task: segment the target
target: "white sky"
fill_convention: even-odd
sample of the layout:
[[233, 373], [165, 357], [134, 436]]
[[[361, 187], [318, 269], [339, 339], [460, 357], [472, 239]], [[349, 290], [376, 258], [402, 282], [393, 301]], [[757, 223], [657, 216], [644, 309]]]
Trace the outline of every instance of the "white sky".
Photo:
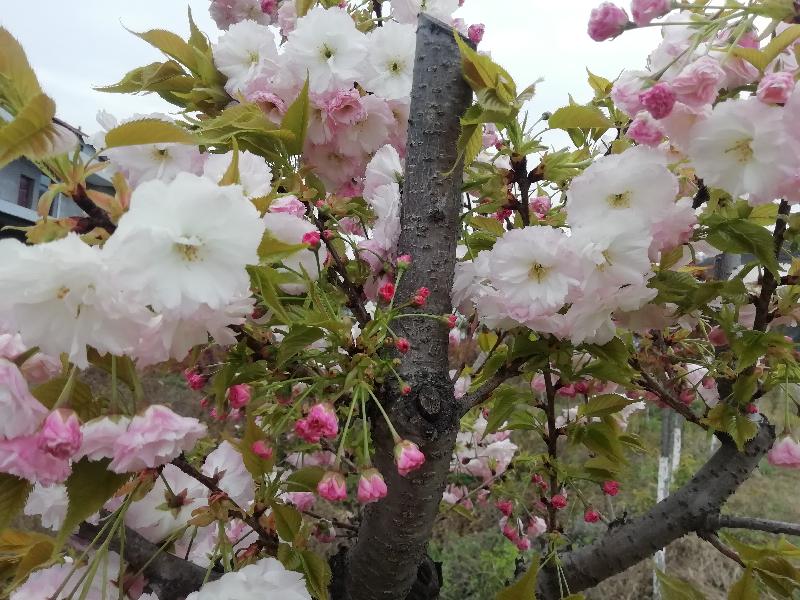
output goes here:
[[[171, 111], [171, 106], [154, 95], [137, 96], [100, 93], [90, 88], [117, 82], [129, 70], [164, 58], [159, 52], [125, 30], [169, 29], [185, 37], [188, 31], [186, 12], [189, 4], [200, 28], [214, 41], [219, 34], [208, 13], [209, 0], [0, 0], [0, 23], [21, 41], [45, 91], [56, 100], [59, 117], [89, 133], [97, 131], [95, 115], [101, 107], [122, 118], [136, 112]], [[530, 109], [535, 120], [541, 112], [566, 105], [569, 92], [581, 103], [591, 99], [591, 91], [586, 82], [585, 67], [612, 80], [623, 68], [642, 68], [649, 52], [659, 42], [658, 28], [627, 32], [614, 42], [594, 43], [586, 34], [587, 15], [601, 0], [467, 0], [457, 14], [469, 23], [482, 22], [486, 24], [486, 35], [480, 47], [510, 71], [520, 90], [540, 77], [545, 78]]]

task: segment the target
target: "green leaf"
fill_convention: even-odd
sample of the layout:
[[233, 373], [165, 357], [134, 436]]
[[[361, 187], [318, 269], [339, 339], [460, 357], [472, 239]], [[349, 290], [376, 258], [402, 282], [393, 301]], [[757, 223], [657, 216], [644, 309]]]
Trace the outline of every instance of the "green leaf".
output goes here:
[[787, 28], [778, 35], [774, 37], [766, 47], [761, 51], [751, 48], [747, 48], [740, 46], [734, 46], [731, 50], [732, 54], [744, 59], [763, 72], [773, 60], [800, 37], [800, 25], [794, 25]]
[[55, 547], [52, 539], [37, 542], [29, 548], [18, 564], [14, 574], [14, 583], [21, 583], [33, 570], [47, 562], [51, 559]]
[[268, 229], [264, 234], [258, 249], [258, 255], [262, 262], [267, 263], [280, 263], [286, 258], [295, 254], [299, 251], [308, 249], [308, 245], [304, 244], [290, 244], [277, 239]]
[[288, 333], [280, 343], [277, 355], [278, 363], [282, 364], [291, 358], [300, 353], [313, 343], [323, 338], [325, 334], [324, 330], [317, 327], [296, 324], [291, 326]]
[[277, 277], [276, 271], [268, 267], [247, 266], [251, 279], [254, 288], [258, 290], [259, 294], [269, 309], [274, 312], [275, 316], [284, 324], [290, 324], [292, 319], [286, 311], [279, 298], [277, 292], [274, 282]]
[[129, 478], [131, 474], [118, 474], [108, 469], [111, 460], [91, 461], [85, 458], [72, 465], [72, 472], [66, 482], [67, 493], [69, 500], [67, 513], [58, 536], [57, 547], [60, 547], [76, 526], [99, 510]]
[[197, 26], [192, 16], [191, 6], [188, 6], [188, 18], [190, 26], [190, 33], [189, 44], [200, 51], [206, 52], [210, 50], [210, 45], [206, 36]]
[[[189, 93], [194, 89], [195, 79], [187, 74], [180, 64], [171, 60], [164, 62], [157, 62], [131, 70], [118, 83], [106, 86], [96, 87], [96, 90], [108, 93], [134, 93], [146, 91], [162, 92]], [[178, 101], [173, 103], [181, 105]]]
[[[76, 378], [75, 378], [66, 398], [66, 406], [74, 410], [83, 422], [102, 416], [102, 405], [93, 396], [90, 386]], [[61, 376], [33, 388], [31, 392], [43, 405], [50, 409], [53, 407], [67, 384], [68, 376]]]
[[741, 577], [731, 588], [728, 594], [728, 600], [758, 600], [760, 596], [759, 593], [757, 580], [752, 569], [748, 567]]
[[479, 53], [467, 44], [458, 32], [454, 30], [454, 35], [461, 55], [463, 72], [464, 77], [471, 87], [483, 99], [482, 105], [487, 109], [500, 112], [504, 112], [511, 118], [518, 110], [516, 103], [517, 92], [514, 80], [508, 72], [493, 61], [489, 56]]
[[322, 478], [325, 472], [323, 468], [315, 466], [311, 466], [301, 468], [295, 471], [286, 479], [285, 490], [288, 492], [316, 492], [317, 486], [319, 482]]
[[239, 159], [239, 153], [237, 141], [233, 137], [232, 144], [233, 142], [232, 158], [231, 162], [219, 183], [220, 186], [224, 186], [240, 184]]
[[721, 403], [711, 409], [708, 415], [703, 421], [718, 431], [726, 432], [733, 438], [739, 450], [743, 451], [747, 442], [755, 437], [758, 432], [758, 425], [752, 421], [736, 407]]
[[302, 515], [292, 506], [274, 501], [271, 505], [272, 511], [275, 521], [277, 531], [281, 539], [289, 543], [293, 543], [299, 532], [302, 524]]
[[511, 416], [519, 402], [524, 398], [521, 391], [509, 385], [504, 384], [497, 388], [492, 394], [492, 407], [489, 413], [488, 421], [483, 436], [489, 435], [495, 433]]
[[310, 550], [304, 550], [299, 553], [302, 564], [307, 587], [310, 593], [318, 600], [328, 600], [329, 597], [328, 592], [332, 576], [329, 564], [325, 558]]
[[739, 254], [749, 253], [755, 255], [761, 263], [777, 277], [780, 277], [778, 261], [777, 261], [773, 236], [766, 228], [744, 219], [726, 219], [716, 216], [706, 221], [709, 226], [709, 232], [707, 240], [710, 244], [723, 251]]
[[24, 50], [19, 42], [4, 28], [0, 26], [0, 91], [7, 100], [14, 111], [19, 111], [26, 104], [36, 96], [41, 94], [42, 90], [35, 74], [29, 63]]
[[124, 123], [108, 131], [105, 137], [105, 147], [110, 148], [148, 144], [172, 143], [189, 144], [197, 144], [198, 140], [188, 131], [178, 125], [157, 118], [146, 118]]
[[28, 481], [6, 473], [0, 473], [0, 532], [6, 529], [11, 523], [16, 516], [24, 507], [27, 501], [28, 496], [33, 486]]
[[600, 76], [594, 74], [587, 69], [588, 81], [595, 93], [595, 99], [601, 99], [606, 97], [610, 94], [612, 87], [612, 83], [608, 80]]
[[305, 16], [311, 8], [316, 4], [316, 0], [295, 0], [296, 10], [298, 18]]
[[706, 600], [705, 595], [696, 589], [690, 583], [683, 579], [676, 577], [670, 576], [660, 570], [656, 569], [656, 573], [661, 589], [662, 596], [664, 600]]
[[[137, 376], [135, 370], [135, 366], [130, 358], [126, 357], [115, 357], [117, 375], [118, 379], [124, 383], [131, 390], [135, 389]], [[108, 374], [112, 374], [112, 355], [108, 354], [101, 355], [95, 350], [90, 348], [88, 352], [88, 359], [91, 364], [102, 369]]]
[[159, 29], [155, 29], [141, 33], [131, 32], [138, 37], [142, 39], [161, 51], [168, 56], [176, 60], [194, 72], [196, 72], [196, 59], [195, 54], [191, 46], [178, 35], [170, 31]]
[[549, 126], [554, 129], [563, 129], [565, 130], [578, 128], [582, 129], [597, 128], [607, 129], [615, 126], [599, 108], [593, 106], [571, 105], [556, 110], [549, 119]]
[[55, 115], [55, 104], [52, 99], [44, 94], [39, 94], [28, 101], [17, 114], [14, 119], [0, 127], [0, 168], [21, 156], [25, 156], [33, 160], [45, 158], [74, 149], [77, 145], [77, 138], [67, 130], [56, 128], [52, 121]]
[[293, 139], [287, 140], [284, 142], [287, 152], [292, 155], [298, 155], [302, 154], [309, 122], [309, 82], [307, 78], [302, 90], [286, 111], [281, 124], [281, 129], [289, 131], [294, 135]]
[[512, 585], [500, 591], [496, 596], [496, 600], [530, 600], [535, 598], [536, 585], [540, 563], [538, 554], [531, 557], [531, 565], [524, 575]]
[[585, 404], [581, 404], [578, 409], [578, 417], [596, 417], [607, 416], [617, 412], [636, 401], [617, 394], [605, 394], [593, 397]]

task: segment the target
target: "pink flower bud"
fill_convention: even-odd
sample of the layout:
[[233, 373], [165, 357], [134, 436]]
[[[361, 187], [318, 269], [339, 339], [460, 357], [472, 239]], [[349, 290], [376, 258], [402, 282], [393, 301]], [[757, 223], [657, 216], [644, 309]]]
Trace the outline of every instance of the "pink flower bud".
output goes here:
[[768, 453], [768, 461], [771, 465], [786, 468], [800, 469], [800, 444], [791, 434], [785, 434], [775, 442], [773, 446]]
[[587, 382], [582, 380], [576, 382], [573, 386], [576, 393], [581, 394], [585, 394], [589, 391], [589, 386]]
[[547, 196], [538, 196], [533, 198], [529, 202], [529, 210], [534, 213], [540, 219], [544, 218], [551, 208], [551, 199]]
[[410, 385], [406, 384], [404, 384], [401, 389], [401, 395], [405, 396], [411, 393], [412, 389]]
[[313, 248], [315, 248], [319, 246], [321, 238], [320, 232], [316, 231], [311, 231], [304, 234], [302, 238], [302, 243], [308, 245]]
[[423, 465], [425, 461], [425, 455], [421, 452], [416, 444], [408, 440], [402, 440], [395, 445], [394, 450], [395, 461], [398, 471], [402, 476], [406, 476], [411, 472], [417, 469]]
[[387, 303], [391, 302], [394, 297], [395, 293], [395, 287], [393, 283], [387, 282], [382, 285], [379, 289], [378, 293], [381, 298]]
[[472, 25], [468, 27], [468, 36], [471, 41], [475, 44], [479, 44], [482, 40], [485, 32], [485, 24], [480, 23]]
[[447, 316], [447, 324], [450, 329], [454, 329], [457, 325], [458, 323], [458, 316], [453, 314]]
[[551, 506], [557, 510], [560, 510], [566, 508], [568, 501], [564, 495], [560, 494], [556, 494], [551, 497], [550, 502]]
[[680, 402], [687, 406], [691, 405], [695, 401], [696, 395], [693, 389], [685, 389], [680, 392], [679, 397]]
[[325, 229], [322, 233], [323, 240], [324, 239], [329, 241], [335, 237], [335, 232], [329, 229]]
[[512, 500], [500, 500], [496, 502], [495, 506], [501, 513], [507, 517], [511, 517], [513, 510], [514, 506]]
[[49, 414], [45, 420], [37, 438], [37, 444], [39, 449], [61, 460], [65, 460], [77, 453], [80, 448], [82, 440], [82, 435], [80, 427], [80, 422], [73, 411], [66, 409], [57, 409]]
[[576, 394], [576, 390], [572, 384], [561, 387], [558, 389], [557, 394], [565, 397], [574, 398]]
[[335, 411], [331, 405], [326, 403], [319, 403], [312, 407], [306, 417], [299, 419], [295, 424], [294, 429], [294, 433], [304, 440], [310, 443], [318, 443], [323, 438], [335, 438], [338, 433], [338, 420]]
[[592, 10], [590, 17], [588, 28], [588, 33], [591, 39], [598, 42], [607, 40], [615, 37], [622, 33], [628, 25], [629, 21], [628, 17], [624, 10], [610, 2], [603, 2], [600, 6]]
[[745, 406], [745, 412], [748, 414], [756, 414], [759, 412], [758, 408], [755, 404], [751, 403], [749, 403], [749, 404]]
[[600, 521], [601, 517], [600, 513], [593, 509], [590, 508], [585, 511], [584, 516], [584, 521], [587, 523], [596, 523]]
[[197, 371], [193, 369], [186, 369], [183, 374], [186, 382], [189, 388], [193, 390], [200, 390], [206, 385], [207, 379]]
[[494, 218], [498, 221], [501, 222], [513, 216], [513, 211], [510, 209], [501, 209], [494, 214]]
[[361, 475], [358, 485], [357, 499], [360, 503], [365, 504], [376, 502], [386, 496], [388, 492], [384, 479], [380, 472], [376, 469], [366, 469]]
[[652, 20], [665, 15], [671, 10], [671, 4], [670, 0], [632, 0], [631, 10], [634, 22], [639, 26], [644, 26], [649, 24]]
[[251, 446], [251, 450], [255, 455], [264, 460], [268, 460], [272, 458], [273, 454], [273, 450], [264, 440], [258, 440], [253, 442]]
[[520, 537], [518, 527], [509, 520], [504, 519], [505, 523], [501, 520], [502, 526], [502, 534], [511, 542], [516, 544]]
[[238, 384], [229, 387], [226, 394], [229, 402], [232, 408], [237, 409], [243, 408], [248, 405], [251, 399], [251, 389], [249, 385], [245, 384]]
[[405, 269], [411, 266], [412, 258], [410, 254], [405, 254], [398, 257], [396, 261], [396, 265], [398, 269]]
[[670, 115], [676, 102], [676, 96], [668, 84], [664, 83], [659, 83], [641, 93], [639, 98], [643, 106], [651, 115], [655, 119], [661, 119]]
[[795, 82], [794, 75], [790, 72], [779, 72], [775, 73], [769, 73], [764, 76], [759, 84], [757, 91], [757, 95], [758, 99], [767, 104], [785, 104], [792, 92], [795, 86]]
[[530, 549], [531, 545], [530, 539], [527, 537], [520, 537], [516, 542], [516, 546], [519, 551], [524, 552]]
[[409, 351], [411, 346], [409, 341], [407, 338], [401, 337], [402, 338], [397, 338], [395, 342], [395, 346], [400, 353], [405, 353]]
[[260, 4], [262, 12], [266, 14], [273, 14], [277, 8], [278, 0], [261, 0]]
[[340, 473], [336, 471], [327, 471], [323, 476], [317, 486], [317, 492], [323, 498], [332, 502], [340, 501], [347, 498], [346, 482], [344, 476]]
[[611, 496], [616, 496], [619, 492], [620, 486], [619, 482], [612, 480], [607, 480], [602, 485], [602, 490], [606, 495]]
[[286, 500], [295, 506], [299, 511], [303, 512], [311, 509], [315, 501], [315, 495], [311, 492], [286, 492]]

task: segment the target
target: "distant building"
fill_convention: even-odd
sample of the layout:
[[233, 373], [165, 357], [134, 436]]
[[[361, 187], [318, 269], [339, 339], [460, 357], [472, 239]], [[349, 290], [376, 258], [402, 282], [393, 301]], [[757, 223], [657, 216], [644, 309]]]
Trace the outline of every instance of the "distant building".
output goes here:
[[[2, 230], [8, 226], [30, 226], [39, 218], [36, 211], [39, 198], [48, 188], [52, 182], [33, 162], [23, 157], [13, 161], [0, 170], [0, 237], [25, 237], [17, 230]], [[81, 216], [85, 214], [69, 197], [59, 194], [52, 204], [50, 215], [54, 218], [63, 218], [73, 216]], [[110, 181], [101, 175], [95, 174], [86, 179], [90, 188], [106, 192], [113, 195], [114, 191]], [[81, 152], [87, 160], [94, 152], [94, 148], [86, 142], [86, 136], [82, 131], [56, 119], [57, 122], [74, 132], [81, 142]]]

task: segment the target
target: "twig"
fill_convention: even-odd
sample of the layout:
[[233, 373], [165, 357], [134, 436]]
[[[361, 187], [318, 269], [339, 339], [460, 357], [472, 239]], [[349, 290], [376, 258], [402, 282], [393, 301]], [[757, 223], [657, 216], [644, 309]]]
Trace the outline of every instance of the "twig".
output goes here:
[[[556, 409], [556, 390], [553, 384], [549, 360], [548, 365], [543, 371], [547, 400], [547, 408], [546, 412], [548, 428], [546, 442], [548, 450], [549, 465], [551, 470], [550, 479], [550, 495], [558, 493], [558, 475], [555, 463], [557, 455], [558, 432], [556, 426], [555, 407]], [[551, 502], [548, 502], [548, 530], [552, 532], [557, 530], [557, 513]]]
[[525, 364], [526, 360], [522, 359], [517, 359], [502, 368], [476, 390], [463, 396], [459, 401], [462, 414], [466, 414], [468, 411], [484, 402], [496, 388], [506, 381], [520, 374], [519, 369]]
[[758, 518], [727, 515], [716, 515], [709, 518], [708, 523], [708, 529], [715, 530], [726, 528], [731, 529], [745, 529], [757, 531], [761, 531], [776, 534], [785, 534], [789, 535], [800, 536], [800, 524]]
[[[757, 301], [755, 302], [756, 310], [753, 329], [757, 331], [765, 331], [768, 322], [770, 301], [778, 286], [778, 282], [773, 273], [766, 268], [762, 280], [761, 291]], [[778, 216], [773, 233], [774, 247], [775, 257], [779, 259], [783, 244], [787, 225], [785, 217], [790, 214], [790, 205], [786, 200], [782, 200], [778, 210]]]
[[358, 531], [358, 527], [354, 525], [338, 520], [334, 518], [326, 517], [314, 512], [306, 509], [303, 513], [315, 519], [320, 520], [325, 520], [331, 523], [335, 527], [352, 531]]
[[703, 423], [691, 409], [681, 402], [671, 394], [653, 377], [641, 368], [640, 363], [635, 359], [631, 359], [631, 365], [639, 371], [641, 382], [645, 388], [659, 396], [660, 400], [681, 415], [687, 420], [707, 430], [707, 425]]
[[266, 531], [260, 524], [257, 518], [249, 514], [235, 503], [217, 484], [215, 480], [203, 474], [192, 465], [181, 455], [172, 461], [173, 465], [202, 484], [214, 493], [224, 494], [233, 506], [238, 518], [239, 518], [252, 528], [258, 535], [264, 547], [269, 550], [277, 551], [278, 541], [277, 537], [274, 533]]
[[70, 195], [75, 204], [88, 215], [88, 222], [83, 224], [88, 232], [94, 226], [105, 228], [109, 233], [115, 232], [116, 226], [111, 220], [107, 213], [95, 204], [88, 196], [83, 185], [77, 185], [74, 191]]
[[737, 552], [723, 543], [721, 539], [714, 533], [710, 532], [698, 532], [698, 536], [708, 542], [722, 554], [738, 563], [742, 568], [746, 568], [746, 565]]

